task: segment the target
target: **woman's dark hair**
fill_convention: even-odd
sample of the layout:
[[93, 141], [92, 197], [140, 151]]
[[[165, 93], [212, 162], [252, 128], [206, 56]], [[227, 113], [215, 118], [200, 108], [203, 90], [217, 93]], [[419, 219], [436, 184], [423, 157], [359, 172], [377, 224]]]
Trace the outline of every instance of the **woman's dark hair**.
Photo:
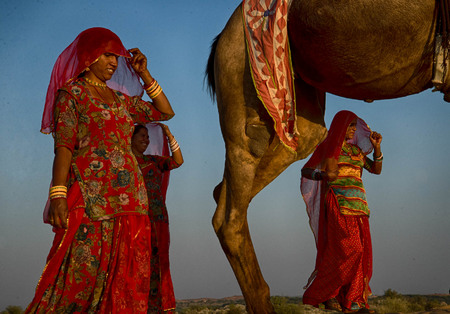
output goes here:
[[140, 130], [144, 128], [145, 129], [147, 129], [144, 125], [138, 124], [136, 125], [135, 126], [135, 130], [134, 128], [133, 136], [137, 134]]

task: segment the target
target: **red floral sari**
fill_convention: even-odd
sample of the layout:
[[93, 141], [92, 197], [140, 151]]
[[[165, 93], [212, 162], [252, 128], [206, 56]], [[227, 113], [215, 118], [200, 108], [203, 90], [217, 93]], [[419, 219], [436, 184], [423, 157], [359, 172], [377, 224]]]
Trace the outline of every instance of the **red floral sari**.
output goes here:
[[[149, 215], [152, 225], [152, 247], [151, 270], [149, 305], [149, 312], [154, 313], [166, 313], [175, 309], [176, 303], [170, 271], [169, 254], [170, 239], [169, 224], [169, 218], [165, 202], [166, 193], [168, 185], [170, 171], [180, 166], [169, 155], [168, 147], [166, 137], [159, 132], [160, 128], [157, 124], [147, 124], [146, 126], [149, 132], [150, 142], [150, 146], [160, 146], [158, 147], [149, 147], [146, 152], [151, 153], [136, 157], [144, 177], [149, 203]], [[158, 145], [158, 141], [160, 137], [165, 139]]]
[[60, 229], [54, 228], [55, 238], [33, 300], [26, 310], [26, 313], [55, 313], [59, 312], [82, 313], [90, 312], [113, 313], [146, 313], [150, 281], [150, 253], [149, 249], [151, 237], [150, 223], [147, 215], [138, 215], [120, 216], [114, 219], [99, 221], [92, 221], [84, 212], [84, 202], [77, 182], [71, 188], [68, 195], [69, 214], [68, 223], [68, 229]]
[[[157, 120], [168, 120], [171, 116], [163, 115], [150, 104], [139, 99], [143, 91], [138, 77], [126, 60], [131, 56], [116, 35], [105, 28], [91, 28], [83, 32], [61, 54], [55, 64], [48, 89], [41, 130], [45, 133], [54, 132], [56, 147], [65, 146], [73, 152], [68, 184], [67, 203], [69, 211], [67, 229], [54, 228], [55, 238], [33, 300], [25, 313], [84, 313], [88, 312], [115, 313], [147, 313], [150, 286], [151, 228], [144, 182], [136, 161], [131, 151], [130, 141], [134, 122], [144, 123]], [[115, 102], [111, 105], [91, 98], [85, 89], [85, 81], [76, 78], [102, 54], [108, 52], [118, 56], [118, 68], [107, 85], [114, 89]], [[65, 85], [57, 101], [57, 92]]]

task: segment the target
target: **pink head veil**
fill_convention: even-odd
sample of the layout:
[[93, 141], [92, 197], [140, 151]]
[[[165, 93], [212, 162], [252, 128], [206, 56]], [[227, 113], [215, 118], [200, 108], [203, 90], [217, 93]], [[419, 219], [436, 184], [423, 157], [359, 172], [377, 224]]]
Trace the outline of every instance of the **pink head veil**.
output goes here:
[[111, 88], [120, 91], [130, 96], [142, 95], [143, 89], [138, 76], [132, 68], [128, 61], [131, 55], [123, 45], [119, 37], [111, 31], [105, 28], [95, 27], [86, 30], [80, 33], [76, 38], [59, 56], [54, 66], [47, 92], [41, 127], [41, 132], [49, 134], [54, 130], [53, 117], [54, 104], [57, 92], [65, 83], [69, 82], [77, 77], [93, 63], [104, 53], [108, 52], [118, 55], [118, 67], [111, 79], [106, 84]]
[[[351, 111], [340, 111], [334, 117], [326, 138], [316, 149], [313, 154], [303, 168], [309, 168], [321, 170], [323, 167], [327, 158], [338, 159], [344, 142], [348, 126], [352, 121], [356, 119], [356, 131], [353, 138], [347, 142], [358, 146], [366, 156], [373, 150], [373, 146], [369, 138], [371, 133], [369, 126], [360, 118]], [[323, 204], [326, 187], [326, 182], [312, 180], [302, 177], [301, 180], [301, 192], [306, 205], [307, 212], [310, 220], [310, 225], [317, 241], [319, 223], [320, 209]]]

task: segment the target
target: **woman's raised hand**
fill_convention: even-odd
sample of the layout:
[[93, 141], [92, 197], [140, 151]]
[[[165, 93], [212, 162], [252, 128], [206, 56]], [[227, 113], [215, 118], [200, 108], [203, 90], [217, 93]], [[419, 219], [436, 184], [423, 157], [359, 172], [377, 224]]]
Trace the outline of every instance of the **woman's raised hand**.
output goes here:
[[376, 132], [371, 132], [370, 136], [370, 140], [372, 144], [374, 147], [377, 146], [379, 147], [382, 141], [382, 135]]
[[147, 59], [145, 55], [137, 48], [133, 48], [128, 51], [133, 55], [130, 62], [134, 70], [140, 75], [144, 73], [147, 69]]

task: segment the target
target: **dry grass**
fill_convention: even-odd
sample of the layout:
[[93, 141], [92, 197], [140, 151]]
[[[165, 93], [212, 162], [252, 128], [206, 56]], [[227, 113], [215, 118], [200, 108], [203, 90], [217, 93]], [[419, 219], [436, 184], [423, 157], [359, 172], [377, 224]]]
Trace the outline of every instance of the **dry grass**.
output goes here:
[[[402, 295], [393, 290], [388, 289], [383, 296], [373, 297], [369, 300], [370, 305], [378, 314], [391, 313], [425, 313], [429, 312], [442, 313], [450, 313], [449, 304], [450, 306], [450, 295]], [[244, 302], [242, 297], [234, 297], [225, 299], [211, 299], [191, 300], [194, 302], [183, 301], [182, 307], [179, 301], [177, 308], [177, 313], [182, 314], [195, 314], [193, 313], [208, 314], [212, 313], [221, 314], [246, 314]], [[300, 297], [294, 297], [274, 296], [271, 299], [277, 314], [318, 314], [325, 313], [330, 314], [334, 312], [327, 311], [302, 304]], [[439, 308], [443, 309], [440, 311], [432, 310]]]
[[[373, 297], [369, 300], [370, 305], [378, 314], [393, 313], [450, 313], [450, 294], [443, 295], [402, 295], [393, 290], [388, 289], [383, 296]], [[181, 300], [177, 301], [177, 306], [176, 313], [183, 314], [246, 314], [245, 305], [243, 298], [239, 296], [221, 299], [211, 299]], [[274, 296], [271, 299], [277, 314], [332, 314], [333, 312], [327, 311], [309, 306], [303, 305], [299, 297]], [[8, 306], [5, 310], [1, 311], [0, 314], [20, 314], [24, 311], [18, 306]]]

